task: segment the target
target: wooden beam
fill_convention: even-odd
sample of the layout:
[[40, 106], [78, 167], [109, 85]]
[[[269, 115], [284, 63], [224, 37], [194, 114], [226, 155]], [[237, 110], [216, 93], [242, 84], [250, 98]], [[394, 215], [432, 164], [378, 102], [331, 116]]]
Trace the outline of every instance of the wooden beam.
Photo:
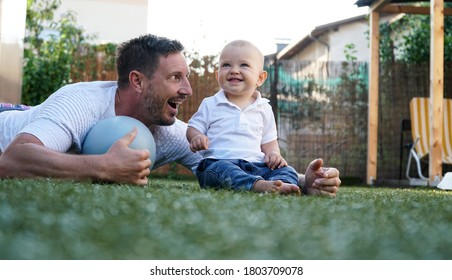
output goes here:
[[379, 76], [379, 37], [380, 29], [379, 31], [380, 16], [379, 12], [370, 12], [370, 56], [369, 77], [368, 120], [368, 144], [367, 167], [367, 185], [373, 185], [377, 175], [377, 158], [378, 136], [378, 116]]
[[374, 1], [369, 8], [369, 14], [371, 14], [373, 12], [380, 12], [380, 10], [388, 4], [390, 3], [390, 0], [378, 0]]
[[431, 126], [430, 141], [429, 166], [429, 180], [431, 185], [437, 185], [442, 178], [442, 144], [443, 122], [443, 106], [444, 84], [444, 16], [443, 12], [444, 6], [444, 0], [431, 0], [430, 11], [431, 9], [431, 29], [430, 52], [430, 103], [432, 114], [430, 121]]
[[[398, 13], [413, 14], [430, 15], [430, 7], [426, 7], [412, 6], [396, 4], [389, 4], [381, 8], [380, 12], [383, 13], [393, 13], [397, 14]], [[452, 8], [444, 8], [444, 15], [448, 16], [452, 15]]]

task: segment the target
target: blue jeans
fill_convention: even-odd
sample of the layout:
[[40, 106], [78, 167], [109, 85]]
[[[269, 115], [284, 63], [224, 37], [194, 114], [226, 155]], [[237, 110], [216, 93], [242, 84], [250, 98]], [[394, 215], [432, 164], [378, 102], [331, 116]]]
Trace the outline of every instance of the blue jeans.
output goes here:
[[289, 166], [273, 170], [272, 170], [263, 162], [250, 162], [239, 159], [230, 160], [204, 159], [200, 163], [196, 171], [196, 175], [198, 179], [199, 183], [202, 188], [208, 188], [223, 189], [223, 188], [239, 190], [251, 190], [255, 182], [259, 180], [265, 180], [269, 181], [280, 180], [285, 183], [298, 185], [298, 175], [294, 168]]

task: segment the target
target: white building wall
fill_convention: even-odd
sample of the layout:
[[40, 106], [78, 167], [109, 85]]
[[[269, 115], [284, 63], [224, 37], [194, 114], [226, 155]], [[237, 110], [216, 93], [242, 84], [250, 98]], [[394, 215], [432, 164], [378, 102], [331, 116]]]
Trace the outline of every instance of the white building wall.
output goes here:
[[370, 52], [369, 48], [368, 37], [366, 33], [369, 29], [367, 21], [360, 21], [344, 25], [339, 27], [337, 31], [335, 30], [328, 33], [328, 43], [331, 47], [330, 48], [330, 61], [345, 61], [346, 59], [344, 52], [346, 48], [345, 46], [349, 44], [354, 44], [356, 52], [354, 55], [357, 59], [357, 61], [369, 61], [370, 57]]
[[0, 0], [0, 102], [15, 103], [20, 103], [21, 97], [23, 53], [23, 41], [25, 33], [26, 11], [26, 0]]
[[326, 61], [328, 58], [327, 53], [328, 53], [327, 49], [325, 45], [318, 42], [313, 42], [310, 44], [300, 52], [295, 55], [295, 56], [290, 59], [293, 60], [298, 60], [315, 61], [319, 60], [320, 61]]
[[366, 32], [368, 31], [368, 25], [366, 21], [358, 22], [351, 23], [341, 26], [336, 30], [329, 30], [318, 38], [313, 39], [313, 41], [300, 52], [290, 59], [293, 60], [327, 61], [344, 61], [346, 60], [344, 52], [346, 44], [354, 44], [356, 52], [355, 55], [358, 61], [369, 61], [370, 53]]
[[92, 42], [96, 44], [106, 42], [119, 43], [146, 33], [147, 29], [148, 0], [62, 0], [62, 3], [56, 15], [58, 17], [64, 12], [71, 10], [75, 12], [77, 17], [77, 24], [81, 26], [85, 30], [87, 34], [95, 35], [98, 37]]

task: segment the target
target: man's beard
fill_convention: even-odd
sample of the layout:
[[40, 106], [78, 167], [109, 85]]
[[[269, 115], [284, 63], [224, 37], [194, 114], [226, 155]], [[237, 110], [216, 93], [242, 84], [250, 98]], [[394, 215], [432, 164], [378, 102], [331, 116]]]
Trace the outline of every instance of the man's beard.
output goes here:
[[145, 106], [148, 113], [149, 111], [149, 119], [151, 124], [154, 125], [169, 126], [175, 123], [175, 117], [170, 119], [165, 118], [166, 116], [163, 109], [164, 108], [168, 105], [166, 101], [166, 100], [158, 98], [158, 96], [153, 98], [153, 96], [157, 96], [153, 93], [146, 95], [145, 100]]

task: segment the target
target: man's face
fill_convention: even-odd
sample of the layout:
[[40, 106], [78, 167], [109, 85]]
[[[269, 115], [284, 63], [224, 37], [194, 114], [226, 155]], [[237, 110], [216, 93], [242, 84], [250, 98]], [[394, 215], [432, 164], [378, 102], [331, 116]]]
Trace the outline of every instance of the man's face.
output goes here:
[[162, 56], [160, 59], [159, 65], [151, 79], [146, 84], [144, 99], [144, 104], [147, 110], [147, 114], [146, 118], [149, 123], [156, 125], [172, 125], [175, 121], [179, 105], [192, 95], [192, 90], [188, 79], [189, 73], [189, 68], [182, 53], [174, 53], [169, 55], [166, 57]]

